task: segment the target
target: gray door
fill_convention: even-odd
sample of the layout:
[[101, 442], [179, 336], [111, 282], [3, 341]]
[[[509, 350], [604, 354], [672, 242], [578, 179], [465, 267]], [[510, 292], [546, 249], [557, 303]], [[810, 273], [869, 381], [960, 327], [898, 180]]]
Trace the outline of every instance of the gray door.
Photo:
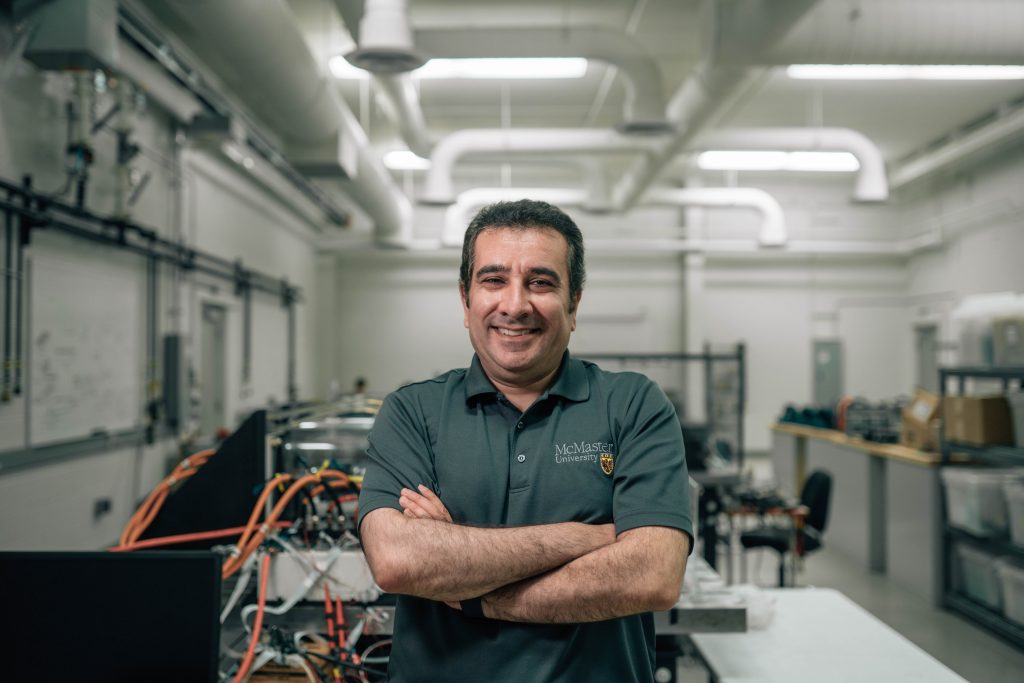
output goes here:
[[934, 325], [923, 325], [915, 327], [916, 342], [915, 346], [916, 354], [916, 385], [933, 393], [938, 393], [938, 327]]
[[813, 398], [814, 404], [820, 406], [833, 406], [843, 394], [841, 341], [816, 340], [813, 346], [814, 391]]
[[226, 386], [225, 358], [226, 352], [226, 310], [224, 306], [210, 303], [202, 303], [201, 335], [200, 408], [200, 427], [203, 434], [209, 435], [214, 433], [217, 428], [227, 425], [225, 406]]

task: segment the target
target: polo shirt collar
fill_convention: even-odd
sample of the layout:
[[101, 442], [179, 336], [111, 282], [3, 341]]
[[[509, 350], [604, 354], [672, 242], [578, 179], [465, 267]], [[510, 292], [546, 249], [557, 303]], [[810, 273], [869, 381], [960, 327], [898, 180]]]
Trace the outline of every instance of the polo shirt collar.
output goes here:
[[[582, 361], [572, 358], [567, 349], [563, 355], [560, 368], [555, 381], [546, 391], [541, 394], [540, 400], [550, 396], [558, 396], [573, 401], [584, 401], [589, 398], [590, 390], [588, 378]], [[467, 373], [465, 386], [467, 402], [479, 397], [487, 395], [495, 396], [498, 392], [483, 370], [478, 357], [475, 353]]]

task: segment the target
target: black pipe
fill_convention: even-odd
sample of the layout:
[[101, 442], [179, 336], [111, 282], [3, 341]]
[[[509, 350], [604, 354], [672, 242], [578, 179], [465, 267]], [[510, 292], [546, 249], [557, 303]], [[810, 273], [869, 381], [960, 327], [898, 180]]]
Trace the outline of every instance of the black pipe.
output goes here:
[[[3, 333], [4, 331], [4, 338], [3, 374], [2, 389], [0, 393], [0, 400], [7, 402], [11, 397], [11, 356], [12, 346], [11, 342], [12, 326], [11, 316], [12, 312], [13, 282], [13, 212], [5, 211], [5, 246], [4, 275], [5, 289]], [[11, 193], [8, 191], [8, 202], [11, 198]]]
[[294, 302], [289, 297], [286, 290], [284, 296], [284, 302], [287, 309], [288, 320], [287, 343], [287, 389], [288, 401], [290, 405], [294, 405], [297, 400], [296, 371], [296, 314]]
[[[215, 256], [196, 251], [158, 237], [155, 232], [132, 224], [95, 216], [86, 211], [67, 210], [44, 197], [39, 200], [46, 212], [31, 209], [9, 201], [0, 200], [0, 210], [9, 211], [24, 217], [33, 225], [55, 228], [72, 235], [107, 245], [117, 246], [143, 256], [151, 256], [159, 260], [185, 269], [200, 272], [225, 280], [236, 280], [239, 274], [237, 264]], [[249, 288], [277, 296], [281, 293], [281, 280], [259, 273], [242, 269], [242, 273]], [[55, 216], [51, 213], [54, 208], [68, 211], [76, 221], [86, 219], [99, 225], [99, 231]], [[146, 245], [134, 244], [130, 237], [134, 234], [147, 241]], [[301, 301], [301, 292], [294, 286], [288, 285], [297, 301]], [[19, 190], [15, 194], [32, 197], [36, 195], [26, 195]], [[118, 231], [117, 235], [109, 233], [111, 227]], [[0, 180], [0, 190], [8, 185]]]
[[243, 385], [249, 385], [251, 378], [252, 317], [252, 303], [251, 288], [246, 286], [242, 292], [243, 300], [243, 350], [242, 373], [242, 381]]
[[[21, 216], [19, 234], [15, 244], [16, 248], [16, 270], [14, 274], [15, 294], [14, 339], [15, 344], [14, 361], [14, 396], [20, 396], [22, 388], [22, 371], [23, 367], [22, 358], [23, 323], [24, 273], [24, 248], [29, 242], [29, 225], [26, 218]], [[32, 186], [32, 177], [26, 174], [23, 178], [23, 187], [27, 193], [31, 192]], [[26, 208], [30, 207], [30, 200], [26, 193], [23, 198]]]

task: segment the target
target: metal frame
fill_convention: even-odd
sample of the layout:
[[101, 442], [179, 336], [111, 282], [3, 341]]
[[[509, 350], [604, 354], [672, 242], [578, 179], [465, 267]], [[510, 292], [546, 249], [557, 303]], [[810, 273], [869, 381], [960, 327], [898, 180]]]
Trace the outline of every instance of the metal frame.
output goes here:
[[[943, 607], [965, 617], [1007, 640], [1018, 648], [1024, 648], [1024, 628], [1012, 622], [1004, 616], [954, 591], [952, 584], [952, 548], [954, 542], [966, 543], [999, 554], [1010, 554], [1024, 559], [1024, 549], [1002, 540], [979, 538], [949, 525], [945, 496], [941, 496], [941, 580]], [[1015, 379], [1024, 390], [1024, 367], [1010, 367], [966, 366], [939, 369], [939, 392], [942, 399], [946, 398], [949, 380], [955, 379], [958, 396], [966, 393], [968, 379], [1001, 379], [1003, 391], [1007, 391]], [[1024, 448], [1001, 446], [975, 446], [946, 441], [943, 432], [940, 432], [940, 447], [943, 466], [951, 465], [953, 452], [967, 454], [973, 462], [1000, 467], [1024, 466]]]
[[578, 353], [577, 358], [596, 361], [609, 360], [622, 362], [641, 361], [666, 361], [699, 362], [703, 363], [704, 373], [704, 403], [709, 432], [713, 431], [713, 400], [712, 391], [713, 367], [716, 362], [738, 362], [738, 388], [736, 436], [737, 440], [737, 456], [736, 463], [741, 471], [744, 459], [744, 421], [746, 397], [746, 376], [745, 345], [740, 342], [732, 353], [720, 352], [716, 353], [712, 352], [709, 345], [705, 345], [703, 353]]

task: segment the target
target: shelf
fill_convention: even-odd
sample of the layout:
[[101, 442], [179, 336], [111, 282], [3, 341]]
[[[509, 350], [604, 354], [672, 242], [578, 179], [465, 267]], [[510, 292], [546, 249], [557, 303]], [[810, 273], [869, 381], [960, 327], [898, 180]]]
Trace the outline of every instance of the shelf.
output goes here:
[[1011, 642], [1015, 647], [1024, 648], [1024, 627], [1008, 620], [1006, 617], [983, 606], [958, 593], [948, 592], [945, 596], [945, 603], [948, 608], [967, 617]]
[[966, 366], [960, 367], [939, 368], [940, 375], [944, 375], [950, 377], [968, 377], [1001, 379], [1006, 378], [1024, 378], [1024, 367]]
[[1009, 446], [979, 446], [947, 441], [942, 446], [943, 452], [952, 455], [956, 453], [966, 454], [972, 461], [1008, 466], [1024, 466], [1024, 448]]
[[1013, 544], [1009, 540], [1001, 538], [982, 537], [976, 536], [964, 530], [947, 525], [946, 532], [953, 539], [966, 541], [972, 544], [983, 547], [989, 553], [996, 554], [1011, 555], [1020, 559], [1024, 559], [1024, 547]]

